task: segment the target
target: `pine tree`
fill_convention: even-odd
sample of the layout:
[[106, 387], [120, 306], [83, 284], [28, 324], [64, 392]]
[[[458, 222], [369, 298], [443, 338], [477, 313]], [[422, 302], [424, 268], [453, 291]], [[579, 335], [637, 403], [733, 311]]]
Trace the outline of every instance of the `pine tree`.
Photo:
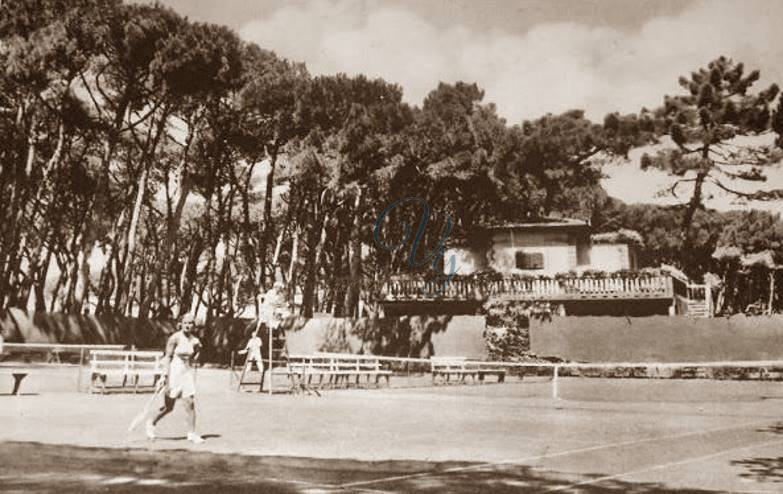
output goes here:
[[651, 117], [658, 133], [669, 135], [676, 146], [642, 158], [642, 168], [653, 167], [664, 170], [678, 178], [667, 192], [676, 196], [682, 185], [691, 186], [690, 197], [684, 211], [681, 226], [684, 250], [690, 249], [694, 239], [693, 219], [696, 211], [703, 206], [706, 185], [711, 185], [733, 196], [751, 200], [769, 200], [783, 198], [783, 190], [745, 192], [736, 188], [732, 182], [762, 182], [766, 180], [764, 168], [780, 159], [780, 147], [741, 143], [736, 138], [746, 136], [755, 136], [783, 126], [779, 110], [773, 122], [771, 107], [780, 90], [775, 84], [755, 94], [750, 94], [749, 89], [759, 80], [760, 74], [757, 69], [745, 75], [744, 65], [724, 57], [720, 57], [687, 77], [680, 77], [679, 83], [689, 94], [665, 97], [663, 106], [655, 111]]

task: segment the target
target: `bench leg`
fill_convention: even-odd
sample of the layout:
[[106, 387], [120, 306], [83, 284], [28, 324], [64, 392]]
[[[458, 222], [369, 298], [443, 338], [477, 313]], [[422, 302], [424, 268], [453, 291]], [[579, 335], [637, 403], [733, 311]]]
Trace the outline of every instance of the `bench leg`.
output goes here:
[[499, 374], [498, 375], [498, 381], [499, 383], [503, 383], [505, 379], [505, 373], [501, 373]]
[[13, 373], [14, 380], [14, 384], [13, 389], [11, 394], [16, 396], [18, 392], [22, 381], [27, 375], [26, 373]]

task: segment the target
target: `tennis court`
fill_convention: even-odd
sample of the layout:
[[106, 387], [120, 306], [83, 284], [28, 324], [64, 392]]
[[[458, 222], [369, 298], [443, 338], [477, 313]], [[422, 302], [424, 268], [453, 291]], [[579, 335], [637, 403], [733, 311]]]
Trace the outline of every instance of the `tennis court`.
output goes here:
[[[229, 390], [227, 370], [199, 369], [198, 428], [208, 441], [198, 447], [185, 441], [185, 413], [179, 408], [158, 426], [159, 439], [148, 443], [140, 430], [128, 435], [126, 426], [150, 395], [95, 395], [74, 393], [76, 369], [50, 366], [32, 369], [25, 395], [0, 397], [0, 491], [88, 491], [187, 490], [191, 492], [475, 492], [485, 490], [501, 492], [783, 492], [783, 382], [700, 379], [615, 379], [562, 376], [558, 382], [559, 400], [552, 399], [552, 379], [537, 377], [497, 384], [431, 387], [421, 379], [410, 386], [387, 389], [325, 391], [321, 397], [240, 393]], [[0, 387], [10, 386], [6, 372], [1, 372]]]

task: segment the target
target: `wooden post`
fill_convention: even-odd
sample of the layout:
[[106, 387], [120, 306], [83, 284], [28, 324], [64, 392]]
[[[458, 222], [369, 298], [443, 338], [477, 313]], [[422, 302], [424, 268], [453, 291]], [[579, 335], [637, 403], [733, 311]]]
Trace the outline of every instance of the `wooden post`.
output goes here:
[[[229, 383], [229, 387], [230, 389], [233, 385], [233, 381], [235, 377], [234, 372], [234, 352], [232, 348], [230, 355], [230, 362]], [[241, 384], [241, 379], [240, 382]]]
[[77, 383], [76, 390], [77, 388], [77, 393], [81, 391], [81, 384], [82, 368], [84, 360], [84, 348], [80, 348], [80, 357], [79, 366], [77, 374]]
[[273, 335], [275, 331], [271, 324], [267, 324], [267, 328], [269, 329], [269, 396], [272, 396], [272, 385], [274, 384], [274, 380], [272, 378], [272, 352], [274, 340], [274, 336]]
[[776, 270], [772, 269], [769, 274], [770, 280], [770, 291], [768, 305], [768, 314], [772, 315], [775, 290], [775, 276]]

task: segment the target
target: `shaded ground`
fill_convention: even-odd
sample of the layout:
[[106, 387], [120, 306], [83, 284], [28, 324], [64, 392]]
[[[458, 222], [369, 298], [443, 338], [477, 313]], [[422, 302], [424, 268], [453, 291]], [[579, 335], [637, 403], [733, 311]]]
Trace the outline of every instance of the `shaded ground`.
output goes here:
[[[190, 492], [258, 492], [277, 493], [326, 492], [377, 492], [378, 486], [371, 490], [360, 485], [340, 487], [344, 483], [361, 482], [393, 476], [412, 476], [393, 489], [408, 492], [446, 492], [473, 493], [490, 489], [494, 492], [544, 491], [567, 486], [567, 482], [538, 474], [526, 466], [482, 468], [482, 464], [410, 462], [365, 462], [300, 458], [254, 457], [174, 450], [164, 453], [139, 450], [118, 450], [45, 445], [30, 443], [4, 443], [0, 452], [1, 491], [50, 492], [139, 492], [169, 492], [179, 490]], [[714, 491], [671, 489], [661, 484], [608, 481], [601, 485], [585, 487], [583, 492], [654, 493], [709, 492]]]
[[[321, 397], [239, 393], [229, 390], [227, 372], [203, 370], [197, 375], [199, 428], [208, 441], [197, 446], [184, 441], [185, 417], [180, 407], [160, 424], [158, 441], [147, 442], [140, 430], [128, 435], [126, 426], [150, 395], [105, 395], [75, 394], [74, 369], [36, 369], [25, 396], [0, 396], [0, 491], [116, 492], [161, 491], [214, 492], [573, 492], [586, 493], [783, 492], [783, 384], [771, 382], [747, 382], [562, 379], [560, 402], [549, 398], [550, 384], [545, 381], [478, 386], [420, 387], [400, 389], [328, 391]], [[4, 369], [0, 369], [0, 392], [6, 384]]]

